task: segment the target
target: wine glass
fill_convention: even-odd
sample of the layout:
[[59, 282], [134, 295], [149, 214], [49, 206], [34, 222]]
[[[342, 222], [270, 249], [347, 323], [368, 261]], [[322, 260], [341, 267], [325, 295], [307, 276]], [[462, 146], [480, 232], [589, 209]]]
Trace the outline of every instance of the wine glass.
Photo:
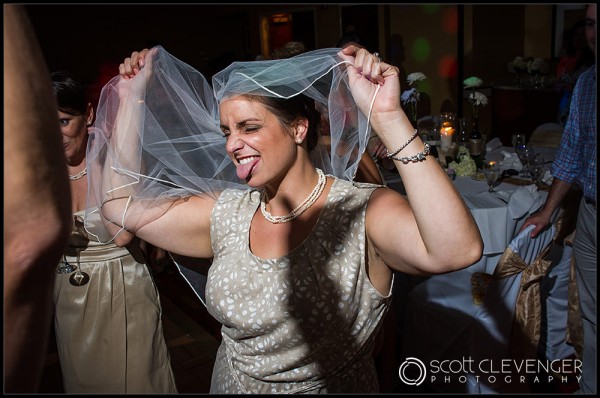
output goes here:
[[538, 184], [540, 178], [544, 175], [545, 169], [545, 159], [539, 154], [535, 154], [532, 160], [530, 158], [528, 165], [532, 181], [534, 184]]
[[526, 145], [526, 139], [525, 135], [518, 132], [515, 133], [511, 135], [511, 142], [513, 147], [516, 151], [518, 147], [521, 147]]
[[500, 176], [499, 164], [495, 161], [484, 161], [482, 167], [483, 173], [485, 177], [486, 181], [488, 185], [488, 192], [494, 192], [494, 185]]
[[535, 156], [533, 148], [526, 145], [516, 147], [516, 151], [517, 155], [523, 167], [522, 172], [522, 176], [525, 178], [531, 178], [529, 170], [529, 163]]

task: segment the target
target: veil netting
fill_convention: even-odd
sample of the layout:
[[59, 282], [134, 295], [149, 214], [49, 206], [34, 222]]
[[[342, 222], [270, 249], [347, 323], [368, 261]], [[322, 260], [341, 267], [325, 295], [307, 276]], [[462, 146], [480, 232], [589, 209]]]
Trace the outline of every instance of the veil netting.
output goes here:
[[[361, 156], [366, 148], [370, 132], [368, 117], [361, 112], [351, 95], [347, 74], [347, 62], [340, 58], [340, 48], [322, 49], [304, 53], [288, 59], [236, 62], [214, 75], [211, 86], [200, 72], [167, 52], [162, 46], [155, 46], [146, 57], [146, 64], [134, 78], [125, 79], [118, 75], [109, 81], [102, 89], [98, 104], [96, 120], [91, 130], [87, 149], [88, 189], [85, 223], [86, 230], [100, 242], [107, 242], [123, 231], [124, 219], [132, 232], [161, 216], [178, 199], [200, 194], [215, 199], [216, 193], [228, 189], [249, 189], [237, 176], [235, 166], [225, 150], [225, 138], [219, 127], [219, 101], [235, 95], [248, 94], [288, 98], [298, 95], [310, 96], [329, 124], [330, 147], [317, 146], [311, 154], [314, 164], [326, 173], [347, 180], [353, 180]], [[106, 216], [105, 205], [115, 209], [110, 218]], [[136, 211], [128, 211], [134, 202]]]

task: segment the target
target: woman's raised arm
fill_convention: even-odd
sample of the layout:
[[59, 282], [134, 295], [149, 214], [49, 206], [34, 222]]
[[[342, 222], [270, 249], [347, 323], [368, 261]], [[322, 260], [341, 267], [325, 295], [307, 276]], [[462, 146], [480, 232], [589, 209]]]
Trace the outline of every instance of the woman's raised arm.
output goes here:
[[[130, 77], [116, 76], [103, 88], [99, 102], [97, 119], [91, 133], [91, 140], [87, 157], [90, 180], [90, 207], [98, 212], [103, 222], [95, 225], [105, 227], [101, 234], [95, 231], [90, 218], [86, 222], [86, 228], [104, 241], [113, 239], [117, 236], [131, 233], [154, 245], [175, 253], [197, 257], [212, 257], [209, 232], [210, 218], [214, 198], [201, 192], [193, 193], [193, 189], [178, 188], [172, 179], [163, 173], [164, 167], [156, 165], [156, 157], [152, 152], [153, 147], [170, 144], [166, 138], [157, 139], [156, 115], [151, 109], [161, 105], [155, 103], [162, 93], [156, 91], [161, 86], [156, 83], [154, 63], [158, 48], [142, 51], [146, 55], [144, 64], [137, 67]], [[177, 156], [174, 149], [170, 152], [165, 150], [162, 162], [169, 164], [168, 156]], [[124, 70], [124, 63], [119, 70]]]
[[413, 274], [447, 272], [465, 267], [477, 261], [482, 256], [483, 244], [478, 228], [460, 195], [435, 159], [427, 154], [426, 146], [414, 133], [414, 129], [400, 105], [400, 86], [397, 68], [383, 62], [365, 50], [350, 46], [342, 50], [343, 57], [352, 62], [349, 72], [353, 96], [365, 115], [370, 115], [370, 121], [386, 148], [391, 152], [399, 151], [393, 158], [407, 192], [407, 200], [392, 190], [377, 190], [372, 196], [367, 215], [367, 232], [378, 253], [389, 267]]

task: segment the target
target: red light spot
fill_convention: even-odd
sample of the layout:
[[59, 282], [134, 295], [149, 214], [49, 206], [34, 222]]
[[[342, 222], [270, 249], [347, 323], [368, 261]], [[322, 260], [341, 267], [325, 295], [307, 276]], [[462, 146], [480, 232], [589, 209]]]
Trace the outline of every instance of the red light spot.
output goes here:
[[457, 68], [456, 57], [447, 55], [441, 58], [439, 65], [438, 71], [438, 75], [443, 78], [456, 78], [457, 74]]
[[442, 18], [442, 25], [444, 32], [454, 34], [458, 33], [457, 32], [458, 19], [457, 12], [457, 7], [450, 7], [445, 9]]

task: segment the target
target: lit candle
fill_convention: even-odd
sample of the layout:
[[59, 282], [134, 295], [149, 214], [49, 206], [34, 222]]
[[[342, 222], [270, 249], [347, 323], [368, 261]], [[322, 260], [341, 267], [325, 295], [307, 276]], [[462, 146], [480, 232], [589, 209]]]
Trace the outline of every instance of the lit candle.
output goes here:
[[452, 147], [453, 135], [455, 131], [456, 130], [452, 127], [442, 127], [441, 130], [440, 134], [441, 138], [441, 146], [446, 149]]

